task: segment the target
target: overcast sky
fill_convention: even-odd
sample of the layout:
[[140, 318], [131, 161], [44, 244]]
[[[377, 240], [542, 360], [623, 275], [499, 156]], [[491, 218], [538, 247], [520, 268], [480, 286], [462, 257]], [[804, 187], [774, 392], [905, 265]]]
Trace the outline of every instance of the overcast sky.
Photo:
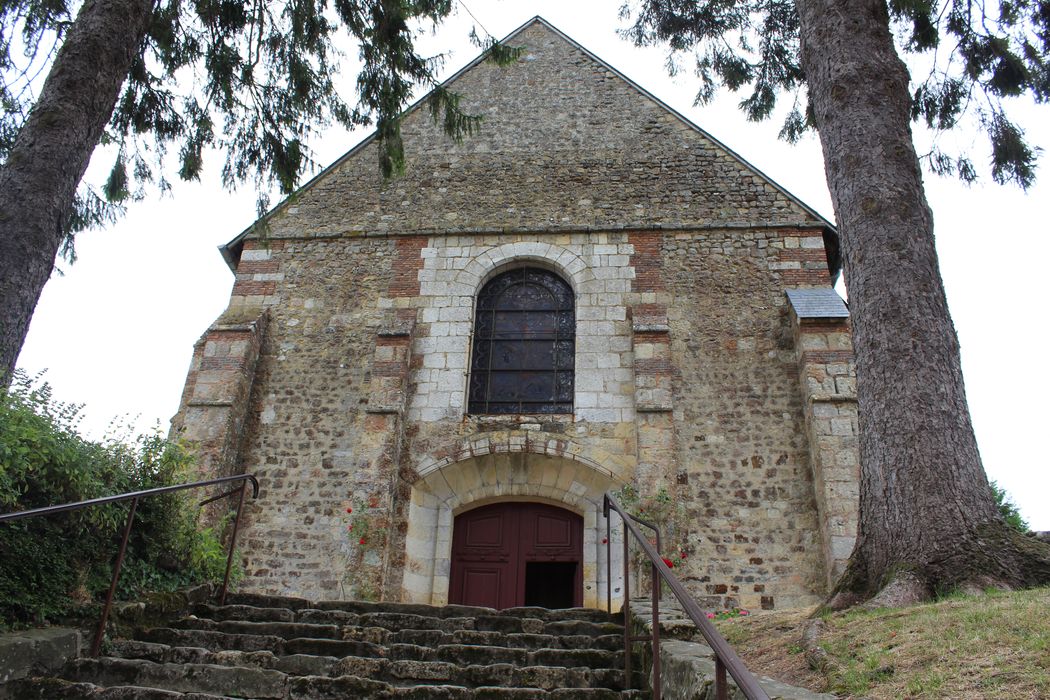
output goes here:
[[[200, 183], [175, 183], [172, 196], [132, 205], [126, 218], [110, 229], [83, 234], [77, 241], [78, 262], [47, 283], [18, 365], [32, 374], [44, 369], [58, 399], [85, 404], [84, 432], [100, 437], [113, 417], [126, 416], [142, 430], [159, 423], [164, 430], [177, 407], [194, 342], [226, 306], [233, 278], [216, 249], [254, 221], [256, 193], [247, 189], [233, 194], [222, 191], [216, 174], [222, 158], [212, 153], [211, 168]], [[967, 391], [983, 459], [989, 476], [1009, 491], [1034, 529], [1050, 530], [1050, 473], [1045, 446], [1050, 390], [1045, 351], [1046, 289], [1040, 268], [1050, 257], [1048, 214], [1050, 167], [1044, 161], [1039, 182], [1027, 193], [993, 184], [983, 167], [981, 184], [969, 187], [927, 174], [927, 192], [936, 220], [937, 246], [950, 307], [961, 340]], [[776, 140], [779, 122], [750, 125], [734, 107], [741, 97], [726, 94], [705, 108], [692, 107], [697, 80], [686, 74], [668, 78], [661, 49], [639, 50], [617, 36], [619, 2], [508, 2], [469, 0], [475, 21], [458, 4], [456, 15], [424, 43], [431, 52], [447, 51], [446, 76], [470, 61], [478, 52], [465, 38], [477, 19], [489, 33], [501, 38], [537, 13], [699, 125], [805, 202], [833, 220], [818, 143], [814, 134], [793, 147]], [[313, 146], [317, 162], [326, 166], [367, 134], [327, 131]], [[1031, 141], [1050, 149], [1048, 110], [1019, 102], [1018, 113]], [[987, 147], [980, 135], [966, 130], [947, 138], [970, 149], [977, 163], [987, 163]], [[92, 168], [97, 182], [108, 166], [100, 157]], [[355, 76], [348, 68], [340, 80], [351, 90]]]

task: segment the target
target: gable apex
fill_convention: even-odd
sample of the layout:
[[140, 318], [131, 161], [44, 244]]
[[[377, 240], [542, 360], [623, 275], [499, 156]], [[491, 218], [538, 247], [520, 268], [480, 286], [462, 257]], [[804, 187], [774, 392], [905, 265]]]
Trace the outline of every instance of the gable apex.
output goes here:
[[[486, 61], [484, 52], [440, 84], [462, 95], [466, 111], [483, 116], [481, 129], [458, 145], [443, 135], [421, 108], [432, 93], [423, 96], [401, 114], [406, 152], [406, 174], [383, 183], [376, 163], [377, 133], [373, 132], [219, 250], [234, 269], [243, 241], [264, 225], [278, 238], [290, 235], [277, 220], [307, 216], [333, 189], [345, 189], [356, 197], [345, 216], [312, 235], [435, 233], [459, 230], [532, 230], [595, 231], [634, 228], [678, 229], [711, 226], [735, 228], [821, 228], [832, 274], [838, 273], [837, 237], [834, 225], [739, 155], [739, 154], [541, 17], [535, 15], [501, 40], [503, 44], [523, 46], [525, 53], [506, 69]], [[500, 153], [519, 168], [529, 164], [545, 171], [531, 174], [549, 184], [548, 193], [530, 192], [528, 210], [491, 200], [485, 215], [468, 222], [458, 216], [465, 208], [453, 193], [438, 197], [424, 191], [432, 178], [421, 170], [435, 165], [460, 187], [466, 178], [493, 175], [509, 201], [525, 191], [517, 181], [523, 178], [494, 162]], [[513, 154], [546, 151], [556, 158], [575, 158], [582, 174], [516, 158]], [[717, 177], [720, 190], [749, 187], [748, 202], [714, 198], [696, 185]], [[432, 207], [427, 216], [408, 221], [404, 207]], [[626, 197], [609, 184], [624, 181], [633, 190]], [[641, 169], [660, 173], [654, 178], [632, 175]], [[555, 199], [536, 206], [546, 193]], [[626, 119], [615, 111], [634, 110]], [[618, 207], [625, 216], [612, 215]]]

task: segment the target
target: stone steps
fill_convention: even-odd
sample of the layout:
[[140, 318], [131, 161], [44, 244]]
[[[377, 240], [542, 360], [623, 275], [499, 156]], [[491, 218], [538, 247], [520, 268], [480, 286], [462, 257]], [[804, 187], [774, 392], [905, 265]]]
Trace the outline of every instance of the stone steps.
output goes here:
[[601, 611], [578, 609], [554, 611], [531, 607], [499, 611], [466, 606], [434, 606], [343, 601], [312, 602], [295, 598], [241, 594], [230, 596], [229, 606], [195, 605], [187, 615], [156, 627], [137, 629], [127, 638], [109, 642], [101, 659], [80, 658], [69, 663], [55, 677], [16, 681], [0, 688], [0, 698], [90, 698], [94, 699], [249, 698], [260, 700], [317, 700], [354, 698], [560, 698], [564, 700], [645, 698], [648, 692], [624, 689], [622, 638], [623, 630], [617, 619]]
[[230, 634], [243, 634], [273, 636], [289, 639], [307, 637], [325, 639], [340, 639], [346, 627], [365, 628], [377, 628], [393, 632], [407, 630], [451, 633], [464, 631], [557, 636], [566, 635], [583, 635], [592, 637], [622, 633], [620, 626], [612, 623], [597, 623], [574, 620], [558, 622], [546, 622], [534, 619], [504, 618], [494, 616], [438, 619], [412, 615], [374, 613], [360, 616], [348, 616], [340, 620], [333, 612], [305, 610], [302, 614], [305, 622], [254, 621], [241, 619], [229, 619], [218, 621], [212, 619], [192, 617], [177, 621], [173, 626], [179, 629], [217, 631]]
[[[496, 615], [502, 617], [525, 617], [544, 620], [583, 620], [595, 622], [605, 622], [615, 619], [620, 619], [618, 615], [610, 615], [604, 611], [585, 608], [559, 609], [552, 610], [538, 607], [507, 608], [499, 611], [483, 607], [457, 605], [435, 606], [424, 604], [411, 603], [352, 601], [311, 601], [300, 598], [243, 593], [230, 593], [226, 609], [234, 609], [240, 606], [298, 611], [305, 609], [330, 610], [359, 614], [374, 612], [412, 614], [438, 618], [487, 616]], [[217, 606], [197, 605], [194, 610], [209, 609]]]
[[13, 688], [6, 697], [15, 698], [19, 700], [194, 700], [238, 700], [236, 699], [198, 693], [182, 693], [153, 688], [125, 686], [102, 687], [89, 683], [78, 683], [56, 678], [33, 678], [10, 683]]
[[[109, 650], [109, 656], [116, 659], [143, 660], [160, 664], [204, 664], [276, 670], [289, 675], [318, 675], [327, 676], [358, 675], [398, 682], [404, 679], [423, 680], [461, 678], [457, 682], [464, 685], [502, 685], [498, 678], [487, 678], [487, 672], [499, 676], [515, 676], [542, 673], [543, 668], [564, 687], [580, 687], [580, 681], [561, 677], [563, 671], [573, 671], [577, 677], [583, 670], [590, 676], [585, 685], [599, 684], [604, 687], [618, 687], [622, 682], [622, 672], [619, 666], [612, 667], [583, 664], [579, 656], [554, 658], [549, 654], [531, 657], [523, 656], [513, 661], [486, 660], [485, 655], [491, 648], [481, 647], [463, 647], [478, 650], [466, 652], [458, 648], [451, 654], [439, 650], [435, 653], [405, 654], [409, 657], [424, 656], [432, 658], [399, 658], [396, 653], [383, 658], [351, 656], [340, 657], [297, 654], [282, 657], [267, 651], [250, 652], [230, 651], [214, 652], [200, 648], [175, 647], [132, 641], [115, 643]], [[471, 659], [455, 658], [461, 654]]]
[[[546, 698], [552, 700], [641, 700], [649, 696], [648, 692], [636, 690], [618, 692], [607, 689], [589, 689], [563, 688], [549, 691], [537, 688], [481, 687], [473, 688], [445, 685], [431, 685], [407, 687], [392, 687], [351, 676], [330, 679], [313, 677], [300, 677], [288, 687], [284, 700], [348, 700], [358, 698], [424, 700], [522, 700], [533, 698]], [[227, 696], [196, 692], [181, 692], [143, 686], [117, 686], [103, 687], [90, 683], [76, 682], [55, 678], [33, 678], [12, 682], [13, 690], [7, 697], [23, 700], [243, 700], [243, 695]]]

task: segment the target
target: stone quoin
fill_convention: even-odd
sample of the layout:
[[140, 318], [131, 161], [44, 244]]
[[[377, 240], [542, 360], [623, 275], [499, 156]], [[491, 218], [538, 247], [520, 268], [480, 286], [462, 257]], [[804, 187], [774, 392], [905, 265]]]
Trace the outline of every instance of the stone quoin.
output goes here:
[[621, 530], [606, 542], [601, 495], [629, 485], [665, 528], [665, 551], [688, 588], [708, 607], [788, 608], [817, 602], [844, 565], [856, 536], [858, 471], [855, 381], [848, 312], [832, 288], [840, 267], [834, 226], [713, 138], [540, 18], [533, 18], [503, 41], [522, 52], [504, 67], [479, 57], [445, 83], [482, 122], [480, 131], [458, 143], [444, 135], [422, 102], [404, 113], [405, 174], [383, 181], [374, 135], [363, 141], [221, 250], [236, 276], [229, 307], [197, 343], [173, 432], [196, 445], [207, 476], [255, 472], [263, 490], [248, 506], [240, 542], [245, 573], [241, 591], [322, 599], [378, 599], [435, 604], [457, 602], [509, 606], [563, 599], [562, 584], [589, 608], [605, 605], [606, 557], [613, 557], [614, 608], [623, 599]]

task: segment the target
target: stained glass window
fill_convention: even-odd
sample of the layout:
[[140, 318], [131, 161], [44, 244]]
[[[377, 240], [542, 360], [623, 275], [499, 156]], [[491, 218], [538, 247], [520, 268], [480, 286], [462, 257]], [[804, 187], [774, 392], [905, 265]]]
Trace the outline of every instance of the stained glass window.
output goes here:
[[468, 402], [469, 412], [473, 414], [547, 414], [572, 413], [574, 381], [575, 331], [574, 296], [571, 287], [555, 273], [543, 269], [526, 267], [513, 269], [494, 278], [481, 289], [477, 300]]

